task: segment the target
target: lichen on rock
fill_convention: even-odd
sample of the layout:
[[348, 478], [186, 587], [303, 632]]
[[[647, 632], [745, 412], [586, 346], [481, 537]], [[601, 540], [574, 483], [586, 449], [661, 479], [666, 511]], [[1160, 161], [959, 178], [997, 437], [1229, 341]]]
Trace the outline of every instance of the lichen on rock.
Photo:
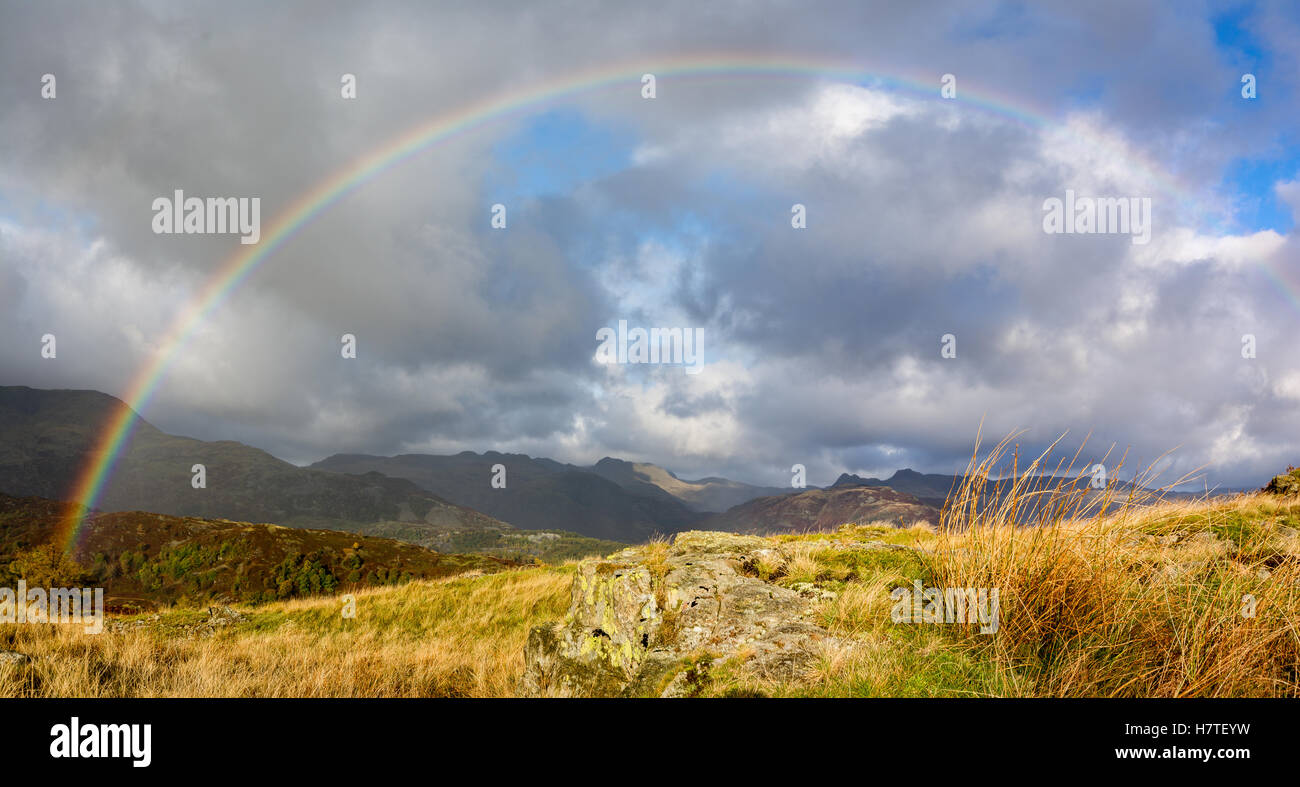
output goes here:
[[754, 565], [781, 565], [788, 557], [768, 539], [714, 532], [692, 531], [679, 534], [670, 547], [634, 547], [602, 559], [581, 562], [572, 586], [570, 607], [564, 622], [533, 628], [525, 652], [526, 668], [520, 692], [529, 696], [687, 696], [699, 693], [711, 669], [724, 663], [741, 664], [761, 678], [780, 681], [798, 680], [816, 658], [820, 647], [832, 641], [828, 632], [811, 622], [815, 599], [751, 575]]

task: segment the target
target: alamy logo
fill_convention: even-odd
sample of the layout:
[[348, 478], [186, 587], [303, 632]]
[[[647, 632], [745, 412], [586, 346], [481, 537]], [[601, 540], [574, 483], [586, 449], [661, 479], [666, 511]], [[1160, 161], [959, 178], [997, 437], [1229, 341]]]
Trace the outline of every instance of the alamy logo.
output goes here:
[[612, 328], [602, 327], [596, 333], [597, 340], [601, 342], [596, 353], [597, 362], [607, 364], [668, 364], [683, 365], [687, 374], [698, 374], [702, 369], [702, 328], [654, 328], [646, 329], [638, 327], [629, 330], [627, 320], [619, 320], [617, 334]]
[[983, 588], [923, 588], [920, 580], [914, 580], [913, 588], [900, 587], [893, 590], [890, 594], [895, 603], [891, 613], [891, 621], [898, 623], [959, 624], [979, 622], [981, 634], [995, 634], [999, 627], [999, 590]]
[[9, 588], [0, 588], [0, 623], [55, 623], [84, 625], [87, 634], [98, 634], [103, 631], [104, 617], [103, 588], [28, 588], [24, 579], [18, 581], [16, 590]]
[[260, 198], [210, 198], [185, 197], [183, 190], [177, 189], [172, 198], [158, 197], [152, 202], [152, 208], [155, 213], [152, 224], [154, 234], [241, 234], [241, 244], [248, 245], [256, 244], [260, 239]]
[[130, 758], [134, 768], [148, 767], [151, 763], [151, 724], [81, 724], [79, 718], [74, 716], [68, 724], [56, 724], [51, 727], [50, 734], [53, 739], [49, 747], [50, 756], [55, 759], [70, 758]]
[[1066, 190], [1064, 201], [1056, 197], [1047, 198], [1043, 204], [1043, 231], [1048, 234], [1130, 234], [1132, 244], [1145, 245], [1151, 239], [1151, 197], [1076, 197], [1074, 190]]

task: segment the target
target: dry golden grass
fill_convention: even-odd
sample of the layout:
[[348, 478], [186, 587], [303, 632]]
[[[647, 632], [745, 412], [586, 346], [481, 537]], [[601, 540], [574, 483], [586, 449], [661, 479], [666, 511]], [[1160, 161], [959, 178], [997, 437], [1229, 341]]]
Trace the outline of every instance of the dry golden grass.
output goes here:
[[[803, 682], [767, 683], [726, 664], [714, 669], [706, 694], [849, 696], [1300, 696], [1300, 499], [1257, 494], [1192, 501], [1140, 500], [1116, 490], [1090, 491], [1082, 474], [1046, 485], [1032, 480], [1045, 468], [1042, 456], [1022, 469], [1013, 453], [1008, 474], [993, 474], [1011, 444], [1004, 440], [983, 461], [973, 458], [965, 487], [955, 490], [937, 526], [846, 525], [834, 533], [775, 536], [788, 560], [754, 568], [763, 579], [789, 586], [807, 582], [826, 595], [817, 605], [818, 622], [834, 636]], [[511, 696], [523, 670], [523, 648], [531, 626], [563, 617], [568, 604], [572, 565], [448, 579], [359, 592], [357, 619], [342, 619], [339, 598], [322, 598], [239, 608], [246, 620], [201, 637], [207, 611], [174, 609], [138, 628], [129, 618], [99, 636], [86, 635], [74, 627], [0, 625], [0, 647], [34, 656], [30, 663], [0, 665], [0, 696], [251, 696], [320, 697]], [[979, 634], [977, 625], [894, 623], [890, 591], [915, 581], [934, 588], [997, 588], [1000, 604], [997, 634]], [[637, 557], [659, 578], [666, 569], [667, 541], [642, 546]], [[986, 494], [985, 480], [1002, 475], [996, 494]], [[880, 540], [906, 549], [863, 546]]]
[[420, 582], [356, 593], [357, 618], [344, 620], [339, 598], [315, 598], [239, 609], [247, 618], [210, 636], [197, 636], [207, 611], [169, 610], [159, 622], [90, 636], [74, 626], [0, 625], [0, 649], [12, 649], [35, 657], [28, 664], [0, 666], [0, 696], [97, 697], [344, 697], [511, 696], [523, 669], [523, 649], [530, 626], [562, 616], [569, 600], [570, 570], [531, 569], [484, 576]]
[[980, 497], [983, 483], [1008, 446], [1005, 440], [983, 461], [973, 461], [967, 484], [950, 499], [926, 568], [934, 587], [998, 588], [1001, 602], [1001, 628], [993, 638], [965, 633], [964, 642], [998, 665], [1000, 673], [1039, 696], [1259, 696], [1300, 694], [1300, 558], [1290, 526], [1300, 508], [1298, 501], [1255, 494], [1226, 499], [1168, 502], [1127, 496], [1116, 500], [1115, 487], [1090, 494], [1082, 474], [1044, 489], [1027, 482], [1042, 464], [1041, 458], [1007, 481], [1006, 495]]
[[[1157, 505], [1138, 510], [1125, 508], [1106, 516], [1084, 520], [1068, 519], [1029, 528], [985, 520], [967, 528], [941, 531], [928, 566], [934, 587], [998, 588], [1000, 595], [1000, 629], [994, 638], [967, 633], [966, 641], [1000, 666], [1029, 680], [1036, 696], [1293, 696], [1300, 693], [1300, 559], [1270, 511], [1291, 517], [1298, 506], [1245, 495], [1229, 503]], [[1244, 531], [1241, 543], [1224, 534]]]
[[[1047, 468], [1045, 455], [1022, 467], [1006, 439], [981, 460], [973, 456], [965, 485], [952, 493], [938, 527], [893, 528], [847, 524], [836, 533], [778, 537], [791, 560], [770, 578], [782, 584], [811, 583], [836, 595], [820, 604], [821, 622], [834, 636], [805, 685], [771, 684], [723, 671], [713, 693], [836, 696], [1122, 696], [1155, 697], [1220, 696], [1300, 696], [1300, 499], [1257, 494], [1169, 502], [1113, 484], [1102, 490], [1089, 490], [1088, 475], [1072, 473], [1073, 461]], [[978, 623], [934, 625], [892, 622], [890, 591], [915, 580], [927, 587], [998, 589], [1000, 605], [997, 634], [980, 634]], [[853, 542], [883, 540], [916, 548], [914, 553], [854, 551]], [[1149, 472], [1139, 475], [1137, 486], [1154, 486]]]

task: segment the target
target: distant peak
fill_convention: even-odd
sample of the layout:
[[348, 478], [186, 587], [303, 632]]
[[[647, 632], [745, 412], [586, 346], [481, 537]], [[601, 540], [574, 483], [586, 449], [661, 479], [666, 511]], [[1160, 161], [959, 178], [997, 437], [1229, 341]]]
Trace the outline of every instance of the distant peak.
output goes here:
[[909, 468], [906, 468], [899, 470], [892, 476], [890, 480], [901, 478], [920, 478], [923, 474]]
[[866, 486], [873, 487], [884, 486], [886, 483], [874, 478], [864, 478], [855, 474], [847, 473], [842, 473], [830, 488], [852, 486]]

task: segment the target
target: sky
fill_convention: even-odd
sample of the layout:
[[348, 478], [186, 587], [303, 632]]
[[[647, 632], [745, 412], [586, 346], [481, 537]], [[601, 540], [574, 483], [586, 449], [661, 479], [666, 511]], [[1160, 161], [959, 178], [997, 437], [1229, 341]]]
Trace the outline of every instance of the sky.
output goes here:
[[[1159, 459], [1163, 481], [1197, 470], [1210, 486], [1258, 486], [1300, 459], [1300, 272], [1295, 217], [1300, 207], [1300, 9], [1288, 2], [981, 2], [870, 4], [855, 2], [461, 3], [1, 2], [0, 37], [0, 384], [99, 390], [122, 397], [153, 358], [169, 353], [165, 375], [141, 414], [165, 431], [211, 440], [240, 440], [301, 465], [341, 451], [382, 454], [500, 450], [587, 464], [606, 456], [658, 463], [687, 478], [717, 476], [783, 486], [801, 463], [811, 484], [829, 484], [842, 472], [886, 477], [900, 467], [951, 473], [965, 466], [980, 428], [986, 439], [1018, 431], [1022, 454], [1038, 452], [1064, 433], [1067, 454], [1087, 435], [1084, 460], [1126, 453], [1129, 470]], [[517, 95], [534, 98], [402, 159], [346, 193], [280, 245], [171, 353], [167, 330], [242, 246], [235, 234], [155, 234], [153, 200], [162, 196], [259, 197], [263, 226], [319, 183], [412, 130], [480, 103]], [[1044, 202], [1067, 195], [1150, 199], [1150, 236], [1044, 232]], [[699, 332], [701, 366], [604, 363], [597, 336], [620, 324]], [[726, 57], [766, 69], [673, 70]], [[342, 97], [341, 75], [356, 75], [356, 98]], [[342, 335], [356, 336], [357, 358], [342, 358]], [[654, 98], [644, 98], [641, 74], [657, 72]], [[44, 335], [57, 337], [57, 357], [41, 357]], [[505, 206], [506, 227], [492, 227], [492, 205]], [[56, 97], [42, 97], [43, 75], [55, 75]], [[806, 227], [792, 227], [792, 206], [804, 205]], [[1255, 76], [1256, 97], [1243, 97], [1243, 74]], [[622, 77], [581, 89], [590, 73]], [[955, 99], [941, 94], [945, 74], [955, 77]]]

